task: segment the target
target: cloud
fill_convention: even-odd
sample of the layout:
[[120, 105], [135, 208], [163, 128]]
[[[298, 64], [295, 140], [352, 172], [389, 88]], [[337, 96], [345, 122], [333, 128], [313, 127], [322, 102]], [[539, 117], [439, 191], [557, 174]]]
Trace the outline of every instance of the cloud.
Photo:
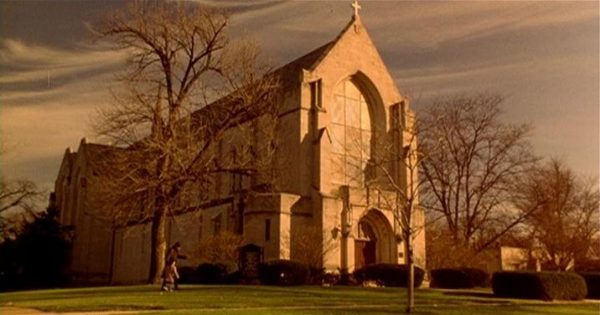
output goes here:
[[29, 45], [15, 39], [5, 39], [0, 41], [0, 69], [4, 70], [0, 74], [0, 80], [3, 102], [8, 106], [26, 105], [32, 102], [38, 103], [52, 99], [52, 96], [64, 91], [60, 89], [82, 79], [89, 80], [112, 72], [123, 64], [125, 57], [124, 51], [112, 50], [98, 50], [87, 47], [74, 47], [69, 51], [38, 45]]
[[0, 42], [0, 68], [9, 70], [0, 71], [0, 101], [2, 105], [0, 113], [0, 131], [3, 147], [8, 149], [8, 153], [2, 156], [3, 175], [9, 178], [35, 178], [40, 186], [49, 187], [60, 162], [64, 149], [68, 146], [75, 146], [82, 137], [94, 135], [89, 128], [89, 122], [97, 107], [110, 102], [111, 98], [109, 91], [114, 81], [114, 72], [122, 66], [125, 55], [123, 51], [99, 50], [79, 44], [71, 50], [58, 49], [50, 46], [28, 44], [15, 39], [5, 39]]

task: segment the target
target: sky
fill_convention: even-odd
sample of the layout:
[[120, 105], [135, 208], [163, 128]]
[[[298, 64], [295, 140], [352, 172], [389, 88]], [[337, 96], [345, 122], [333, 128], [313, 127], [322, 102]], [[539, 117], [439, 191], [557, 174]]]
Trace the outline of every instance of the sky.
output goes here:
[[[600, 139], [599, 26], [599, 1], [502, 1], [451, 2], [437, 1], [361, 1], [360, 16], [401, 92], [413, 99], [412, 107], [417, 111], [432, 98], [449, 94], [491, 92], [505, 96], [503, 120], [509, 123], [530, 123], [534, 129], [530, 138], [536, 153], [543, 158], [561, 158], [581, 176], [598, 176]], [[3, 152], [0, 156], [0, 172], [6, 179], [30, 179], [48, 192], [52, 191], [65, 148], [76, 150], [82, 137], [94, 142], [95, 136], [90, 126], [97, 109], [109, 105], [116, 74], [123, 69], [124, 53], [112, 50], [92, 39], [89, 26], [110, 11], [124, 7], [121, 1], [0, 1], [0, 140]], [[250, 38], [258, 42], [265, 58], [275, 66], [280, 66], [335, 38], [353, 15], [350, 0], [328, 1], [234, 1], [204, 0], [197, 3], [222, 7], [231, 13], [230, 36], [235, 39]]]

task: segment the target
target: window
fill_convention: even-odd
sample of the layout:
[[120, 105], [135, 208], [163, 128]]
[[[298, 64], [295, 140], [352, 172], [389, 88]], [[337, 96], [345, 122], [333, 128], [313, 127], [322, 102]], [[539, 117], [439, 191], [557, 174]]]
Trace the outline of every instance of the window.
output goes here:
[[346, 79], [338, 84], [334, 91], [334, 104], [332, 104], [330, 114], [331, 122], [329, 129], [332, 140], [332, 163], [335, 165], [335, 169], [332, 180], [334, 183], [355, 186], [362, 186], [364, 182], [364, 175], [371, 152], [371, 137], [372, 137], [370, 116], [368, 104], [364, 96], [359, 89], [350, 79]]
[[271, 232], [270, 234], [271, 225], [271, 221], [270, 219], [266, 219], [265, 222], [265, 240], [268, 241], [270, 240]]

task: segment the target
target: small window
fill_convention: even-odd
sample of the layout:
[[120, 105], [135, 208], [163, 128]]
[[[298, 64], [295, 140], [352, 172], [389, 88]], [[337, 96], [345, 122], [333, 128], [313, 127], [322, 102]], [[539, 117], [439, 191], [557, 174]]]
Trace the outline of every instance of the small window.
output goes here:
[[321, 95], [322, 93], [321, 80], [317, 80], [317, 81], [310, 82], [311, 102], [311, 108], [317, 109], [321, 109], [322, 107], [322, 102]]
[[266, 219], [265, 222], [265, 240], [268, 241], [270, 240], [271, 232], [271, 221], [270, 219]]

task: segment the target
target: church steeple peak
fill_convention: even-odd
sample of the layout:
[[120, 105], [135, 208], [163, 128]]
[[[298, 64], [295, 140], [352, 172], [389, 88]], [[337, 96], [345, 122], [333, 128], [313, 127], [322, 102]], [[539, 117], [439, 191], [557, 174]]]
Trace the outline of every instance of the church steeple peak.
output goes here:
[[354, 11], [353, 17], [354, 19], [358, 19], [359, 17], [359, 13], [358, 13], [361, 8], [360, 3], [359, 5], [358, 0], [354, 0], [352, 4], [350, 5], [353, 7]]

